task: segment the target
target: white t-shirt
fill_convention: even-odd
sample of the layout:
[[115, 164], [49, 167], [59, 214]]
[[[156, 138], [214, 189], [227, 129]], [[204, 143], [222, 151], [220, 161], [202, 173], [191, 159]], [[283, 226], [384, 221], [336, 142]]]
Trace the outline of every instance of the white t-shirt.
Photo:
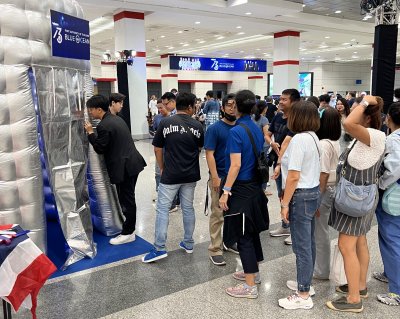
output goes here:
[[340, 155], [340, 145], [339, 141], [334, 141], [326, 139], [320, 140], [321, 152], [321, 172], [329, 174], [327, 186], [332, 186], [336, 184], [336, 169], [338, 164], [338, 160]]
[[305, 189], [313, 188], [319, 185], [319, 180], [321, 168], [320, 161], [320, 157], [321, 151], [318, 138], [314, 132], [304, 132], [295, 135], [291, 140], [287, 149], [282, 158], [282, 181], [283, 189], [285, 188], [287, 176], [289, 170], [300, 171], [300, 177], [297, 188], [307, 188]]
[[150, 100], [149, 103], [148, 108], [149, 106], [150, 112], [153, 114], [151, 115], [155, 115], [158, 114], [157, 101], [155, 100]]
[[[367, 128], [370, 135], [370, 146], [367, 145], [361, 142], [357, 141], [350, 153], [348, 157], [348, 162], [352, 167], [356, 169], [361, 170], [367, 169], [375, 165], [382, 155], [385, 149], [385, 144], [386, 136], [384, 132], [371, 128]], [[352, 147], [353, 143], [349, 143], [351, 144], [347, 147]]]

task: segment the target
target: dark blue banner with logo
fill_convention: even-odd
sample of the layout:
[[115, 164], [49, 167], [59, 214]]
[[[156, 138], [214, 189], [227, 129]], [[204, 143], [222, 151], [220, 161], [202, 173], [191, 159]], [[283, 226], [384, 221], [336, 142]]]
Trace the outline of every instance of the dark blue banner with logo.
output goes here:
[[85, 60], [90, 60], [90, 45], [89, 22], [85, 20], [59, 12], [51, 10], [51, 19], [52, 41], [52, 56]]
[[200, 71], [223, 71], [246, 72], [267, 72], [267, 61], [263, 60], [249, 60], [235, 59], [213, 58], [194, 57], [178, 56], [169, 56], [170, 69], [177, 70]]

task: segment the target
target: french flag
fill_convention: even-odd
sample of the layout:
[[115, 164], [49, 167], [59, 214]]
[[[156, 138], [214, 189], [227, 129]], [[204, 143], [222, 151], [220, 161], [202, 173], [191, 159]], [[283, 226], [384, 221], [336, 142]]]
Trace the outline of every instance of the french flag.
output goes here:
[[[37, 296], [41, 288], [52, 273], [57, 270], [55, 266], [32, 241], [26, 234], [12, 239], [10, 245], [0, 244], [0, 297], [4, 299], [10, 303], [17, 312], [21, 305], [31, 310], [33, 318], [36, 319]], [[18, 233], [24, 231], [19, 225], [0, 225], [0, 230], [12, 229]]]

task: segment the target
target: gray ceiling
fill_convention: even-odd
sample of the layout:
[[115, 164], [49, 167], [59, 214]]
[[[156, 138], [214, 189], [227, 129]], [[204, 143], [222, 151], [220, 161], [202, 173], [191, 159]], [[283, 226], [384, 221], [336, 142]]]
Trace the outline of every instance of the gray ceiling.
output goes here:
[[[360, 0], [298, 0], [290, 0], [288, 1], [298, 3], [302, 3], [306, 6], [302, 9], [306, 13], [321, 15], [328, 15], [334, 17], [342, 18], [350, 20], [362, 21], [363, 16], [360, 12]], [[338, 10], [342, 11], [338, 15], [334, 12]], [[369, 22], [373, 22], [374, 20], [370, 18]]]

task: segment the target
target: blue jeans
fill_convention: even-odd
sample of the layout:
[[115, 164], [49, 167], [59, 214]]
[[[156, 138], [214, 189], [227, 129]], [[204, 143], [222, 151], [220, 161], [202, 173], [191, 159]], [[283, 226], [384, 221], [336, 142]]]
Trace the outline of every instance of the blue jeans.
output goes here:
[[393, 216], [386, 213], [382, 208], [381, 197], [376, 210], [376, 215], [378, 223], [378, 227], [379, 245], [384, 268], [385, 275], [388, 279], [389, 283], [389, 292], [393, 293], [400, 294], [400, 216]]
[[169, 219], [169, 211], [174, 199], [178, 192], [180, 193], [181, 206], [183, 217], [184, 235], [183, 242], [188, 249], [192, 249], [194, 244], [193, 235], [195, 224], [195, 213], [193, 205], [194, 195], [194, 191], [196, 186], [196, 182], [193, 183], [177, 184], [170, 185], [161, 183], [160, 182], [158, 190], [158, 196], [156, 214], [155, 237], [155, 241], [154, 245], [157, 250], [166, 250], [166, 244]]
[[158, 164], [156, 160], [155, 165], [155, 174], [156, 188], [156, 192], [158, 192], [158, 188], [160, 183], [161, 175], [160, 169]]
[[[277, 188], [278, 198], [280, 198], [282, 191], [282, 172], [277, 178], [275, 181], [276, 183]], [[289, 228], [290, 225], [286, 223], [282, 220], [281, 226], [286, 229]], [[276, 163], [274, 163], [273, 167], [275, 170], [276, 166]]]
[[314, 233], [315, 225], [315, 214], [319, 206], [319, 201], [320, 193], [319, 186], [309, 189], [296, 189], [289, 206], [289, 215], [292, 240], [292, 247], [296, 257], [296, 262], [298, 289], [299, 292], [308, 292], [310, 289], [314, 268], [316, 252]]

